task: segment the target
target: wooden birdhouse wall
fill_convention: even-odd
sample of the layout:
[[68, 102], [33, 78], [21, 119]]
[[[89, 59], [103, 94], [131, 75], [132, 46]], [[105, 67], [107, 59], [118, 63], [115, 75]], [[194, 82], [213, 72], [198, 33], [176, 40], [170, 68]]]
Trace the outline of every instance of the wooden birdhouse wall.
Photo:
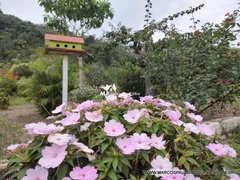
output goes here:
[[48, 47], [52, 48], [56, 48], [69, 49], [78, 50], [82, 50], [82, 44], [74, 43], [65, 42], [55, 41], [49, 41], [47, 45], [48, 45]]

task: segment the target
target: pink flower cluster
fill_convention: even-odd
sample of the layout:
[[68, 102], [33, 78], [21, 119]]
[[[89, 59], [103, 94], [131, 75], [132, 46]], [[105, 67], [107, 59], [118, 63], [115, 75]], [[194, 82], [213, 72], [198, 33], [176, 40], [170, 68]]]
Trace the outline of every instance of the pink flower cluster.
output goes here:
[[164, 145], [166, 141], [163, 141], [163, 137], [157, 137], [156, 134], [152, 134], [151, 138], [150, 138], [144, 133], [141, 134], [135, 133], [133, 135], [128, 138], [117, 138], [116, 143], [116, 144], [122, 152], [124, 154], [131, 154], [136, 150], [148, 150], [152, 147], [153, 147], [160, 150], [161, 149], [165, 149]]
[[61, 126], [57, 126], [53, 124], [46, 125], [45, 123], [41, 122], [37, 123], [35, 123], [27, 124], [26, 123], [25, 128], [28, 132], [28, 134], [39, 135], [47, 135], [56, 133], [62, 131], [64, 128]]

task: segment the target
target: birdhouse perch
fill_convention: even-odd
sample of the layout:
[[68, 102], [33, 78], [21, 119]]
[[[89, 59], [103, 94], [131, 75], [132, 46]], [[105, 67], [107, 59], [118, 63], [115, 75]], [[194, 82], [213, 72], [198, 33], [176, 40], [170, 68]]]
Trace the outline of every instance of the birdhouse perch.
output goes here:
[[52, 54], [63, 55], [80, 57], [84, 55], [87, 52], [81, 48], [84, 43], [84, 39], [82, 38], [69, 36], [65, 36], [50, 34], [45, 34], [45, 44], [46, 54]]

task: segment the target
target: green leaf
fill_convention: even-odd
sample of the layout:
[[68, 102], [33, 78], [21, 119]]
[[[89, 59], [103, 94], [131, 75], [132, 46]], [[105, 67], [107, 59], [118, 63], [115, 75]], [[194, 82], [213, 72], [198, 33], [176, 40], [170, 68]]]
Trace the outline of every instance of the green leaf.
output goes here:
[[130, 179], [133, 180], [137, 180], [137, 178], [131, 174], [130, 175]]
[[187, 161], [183, 164], [187, 171], [190, 171], [190, 165]]
[[18, 180], [20, 180], [25, 176], [26, 172], [30, 167], [29, 165], [27, 166], [25, 166], [18, 171], [17, 176]]
[[133, 125], [129, 125], [131, 126], [127, 127], [127, 133], [129, 133], [133, 131], [134, 129], [135, 131], [135, 129], [138, 125], [139, 124], [135, 124]]
[[124, 164], [131, 168], [132, 168], [130, 163], [129, 162], [126, 158], [120, 158], [119, 160]]
[[69, 167], [67, 163], [62, 163], [59, 167], [57, 174], [58, 179], [62, 179], [67, 176], [67, 173], [69, 169]]
[[107, 142], [105, 142], [101, 144], [101, 153], [102, 153], [108, 148], [110, 144]]
[[142, 131], [142, 127], [139, 127], [139, 125], [135, 130], [139, 135]]
[[149, 163], [150, 163], [148, 154], [147, 153], [143, 151], [142, 153], [141, 151], [141, 154], [145, 160]]
[[198, 167], [200, 167], [199, 163], [194, 159], [190, 157], [188, 157], [187, 160], [188, 161], [197, 166]]
[[119, 120], [118, 116], [114, 115], [110, 115], [111, 119], [118, 121], [119, 121]]
[[148, 175], [149, 174], [146, 174], [139, 179], [141, 180], [146, 180], [146, 179]]
[[114, 158], [112, 163], [114, 170], [115, 172], [116, 170], [119, 162], [118, 158]]
[[104, 114], [104, 121], [106, 121], [108, 119], [109, 115], [108, 113], [106, 114]]
[[104, 178], [106, 176], [104, 172], [100, 172], [99, 177], [98, 175], [98, 180], [100, 180]]
[[182, 165], [186, 162], [186, 158], [183, 156], [181, 156], [181, 157], [178, 161], [180, 165]]
[[109, 173], [108, 171], [108, 177], [112, 180], [118, 180], [118, 179], [114, 171], [110, 171]]
[[126, 179], [128, 179], [129, 175], [129, 167], [124, 165], [122, 168], [122, 171]]
[[108, 158], [104, 158], [101, 162], [102, 164], [112, 162], [113, 160], [113, 158], [111, 157], [106, 157]]

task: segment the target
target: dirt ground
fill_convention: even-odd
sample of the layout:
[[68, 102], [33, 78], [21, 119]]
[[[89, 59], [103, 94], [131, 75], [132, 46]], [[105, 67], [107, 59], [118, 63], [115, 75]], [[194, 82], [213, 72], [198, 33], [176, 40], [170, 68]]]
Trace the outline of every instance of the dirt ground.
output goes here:
[[27, 142], [33, 138], [31, 136], [26, 134], [26, 133], [23, 129], [25, 125], [25, 124], [30, 123], [42, 121], [48, 123], [46, 122], [51, 122], [47, 120], [39, 115], [38, 114], [37, 110], [33, 104], [25, 104], [27, 105], [14, 106], [10, 106], [9, 109], [5, 110], [0, 110], [0, 164], [6, 157], [6, 148], [11, 144], [22, 143]]

